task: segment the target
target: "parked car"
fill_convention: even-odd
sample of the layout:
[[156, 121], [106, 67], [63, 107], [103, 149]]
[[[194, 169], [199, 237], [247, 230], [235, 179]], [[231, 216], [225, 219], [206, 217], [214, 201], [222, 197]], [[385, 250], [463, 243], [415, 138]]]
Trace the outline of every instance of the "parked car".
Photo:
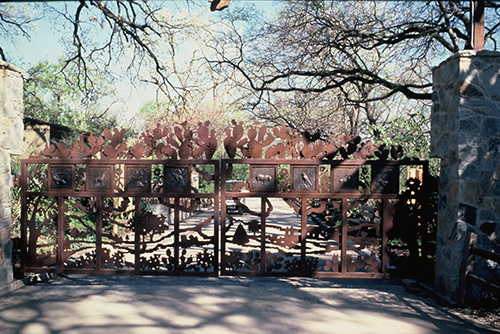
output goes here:
[[[229, 213], [234, 213], [243, 214], [243, 209], [242, 207], [237, 205], [233, 198], [226, 198], [226, 212]], [[227, 181], [226, 182], [226, 192], [232, 192], [234, 188], [237, 184], [244, 183], [244, 181], [238, 180], [229, 180]], [[237, 199], [243, 204], [245, 204], [245, 198], [243, 197]], [[240, 188], [239, 190], [240, 192], [244, 189]]]

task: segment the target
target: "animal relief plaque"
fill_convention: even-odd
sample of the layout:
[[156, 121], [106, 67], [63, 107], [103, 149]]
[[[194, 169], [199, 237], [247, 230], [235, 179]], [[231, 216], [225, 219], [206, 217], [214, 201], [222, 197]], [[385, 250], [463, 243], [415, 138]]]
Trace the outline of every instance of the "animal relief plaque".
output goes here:
[[359, 171], [358, 167], [345, 167], [337, 167], [333, 168], [332, 173], [332, 192], [357, 192], [358, 190]]
[[150, 191], [151, 172], [151, 168], [148, 166], [127, 166], [125, 170], [125, 180], [126, 178], [125, 190]]
[[300, 167], [292, 166], [292, 189], [295, 191], [317, 191], [318, 168], [314, 166]]
[[113, 166], [101, 166], [95, 167], [90, 165], [87, 169], [87, 190], [112, 190], [112, 172]]
[[164, 173], [165, 183], [164, 181], [166, 191], [189, 191], [190, 180], [190, 176], [189, 167], [185, 166], [179, 167], [173, 167], [165, 167]]
[[50, 189], [59, 190], [73, 189], [73, 166], [55, 166], [50, 168]]
[[372, 193], [393, 193], [397, 194], [399, 191], [399, 167], [376, 166], [372, 166]]
[[263, 191], [272, 192], [276, 191], [277, 187], [276, 183], [277, 179], [276, 174], [277, 176], [277, 167], [273, 166], [263, 166], [261, 167], [251, 166], [250, 176], [251, 174], [250, 187], [251, 191]]

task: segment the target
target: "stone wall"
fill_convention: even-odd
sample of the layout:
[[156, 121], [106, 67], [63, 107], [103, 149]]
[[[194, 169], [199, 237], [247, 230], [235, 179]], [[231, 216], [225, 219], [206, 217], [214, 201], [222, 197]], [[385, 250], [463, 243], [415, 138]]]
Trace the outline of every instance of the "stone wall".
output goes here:
[[12, 155], [21, 155], [23, 142], [23, 78], [23, 71], [5, 62], [0, 61], [0, 293], [14, 289], [16, 284], [14, 281], [12, 267], [12, 243], [10, 239], [11, 225], [11, 193], [12, 181], [10, 161]]
[[[445, 61], [433, 70], [433, 109], [431, 119], [431, 156], [441, 158], [440, 197], [438, 223], [436, 266], [436, 289], [452, 300], [456, 300], [460, 276], [460, 270], [463, 258], [464, 238], [467, 231], [474, 231], [478, 233], [478, 245], [496, 252], [500, 251], [500, 86], [500, 53], [488, 51], [461, 51]], [[479, 261], [474, 268], [475, 273], [494, 278], [495, 264]]]

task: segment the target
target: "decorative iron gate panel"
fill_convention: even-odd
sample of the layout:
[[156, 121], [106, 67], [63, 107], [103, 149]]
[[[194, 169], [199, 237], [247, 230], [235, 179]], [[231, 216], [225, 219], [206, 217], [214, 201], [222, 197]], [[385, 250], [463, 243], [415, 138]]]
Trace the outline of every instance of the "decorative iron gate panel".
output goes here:
[[[29, 159], [22, 162], [23, 215], [22, 220], [23, 260], [23, 271], [70, 273], [114, 274], [149, 274], [218, 275], [218, 253], [219, 201], [218, 186], [219, 162], [206, 160], [122, 160], [114, 159], [92, 160], [70, 159]], [[193, 181], [198, 171], [207, 170], [201, 166], [209, 166], [214, 172], [210, 175], [206, 173], [202, 177], [212, 182], [214, 191], [210, 193], [198, 193]]]
[[[211, 160], [218, 147], [215, 131], [208, 130], [208, 122], [193, 130], [185, 123], [171, 129], [157, 128], [126, 141], [124, 130], [105, 130], [102, 136], [91, 135], [74, 143], [53, 145], [44, 151], [46, 158], [30, 158], [22, 161], [22, 182], [21, 270], [26, 272], [89, 273], [102, 274], [221, 275], [271, 275], [337, 277], [387, 277], [392, 274], [397, 254], [391, 251], [388, 242], [395, 209], [393, 204], [406, 180], [402, 175], [406, 166], [417, 166], [423, 179], [405, 184], [407, 194], [425, 189], [428, 166], [427, 161], [411, 160], [398, 161], [402, 150], [362, 142], [359, 137], [342, 136], [320, 140], [318, 136], [283, 127], [270, 129], [257, 123], [245, 130], [241, 122], [226, 130], [224, 148], [228, 159]], [[427, 228], [427, 201], [413, 203], [410, 194], [399, 205], [413, 204], [403, 215], [414, 217], [413, 236]], [[428, 257], [422, 246], [422, 256], [414, 239], [401, 244], [412, 257]], [[197, 176], [203, 183], [203, 190], [197, 187]]]
[[[367, 277], [380, 278], [389, 276], [391, 266], [388, 254], [388, 231], [392, 225], [393, 206], [392, 201], [398, 197], [401, 166], [418, 165], [427, 173], [427, 162], [378, 161], [352, 160], [341, 161], [262, 159], [222, 160], [221, 233], [221, 275], [253, 275], [339, 277]], [[247, 182], [240, 182], [232, 190], [227, 191], [227, 181], [232, 179], [231, 172], [237, 164], [250, 165]], [[226, 205], [229, 199], [235, 203], [243, 214], [228, 213]], [[279, 204], [281, 213], [274, 210]], [[248, 203], [253, 201], [253, 207]]]

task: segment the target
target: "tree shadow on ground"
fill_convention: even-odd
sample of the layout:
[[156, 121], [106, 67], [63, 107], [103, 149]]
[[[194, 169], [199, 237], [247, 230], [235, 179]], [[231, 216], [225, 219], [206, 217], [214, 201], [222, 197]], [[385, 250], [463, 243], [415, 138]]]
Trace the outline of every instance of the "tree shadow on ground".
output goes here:
[[74, 275], [59, 277], [48, 283], [29, 286], [1, 298], [0, 309], [0, 325], [3, 334], [18, 333], [244, 333], [325, 333], [350, 331], [357, 333], [385, 333], [389, 331], [403, 333], [496, 333], [459, 317], [429, 298], [409, 293], [399, 282], [390, 280], [345, 280], [302, 278], [248, 278], [228, 277], [214, 278]]

